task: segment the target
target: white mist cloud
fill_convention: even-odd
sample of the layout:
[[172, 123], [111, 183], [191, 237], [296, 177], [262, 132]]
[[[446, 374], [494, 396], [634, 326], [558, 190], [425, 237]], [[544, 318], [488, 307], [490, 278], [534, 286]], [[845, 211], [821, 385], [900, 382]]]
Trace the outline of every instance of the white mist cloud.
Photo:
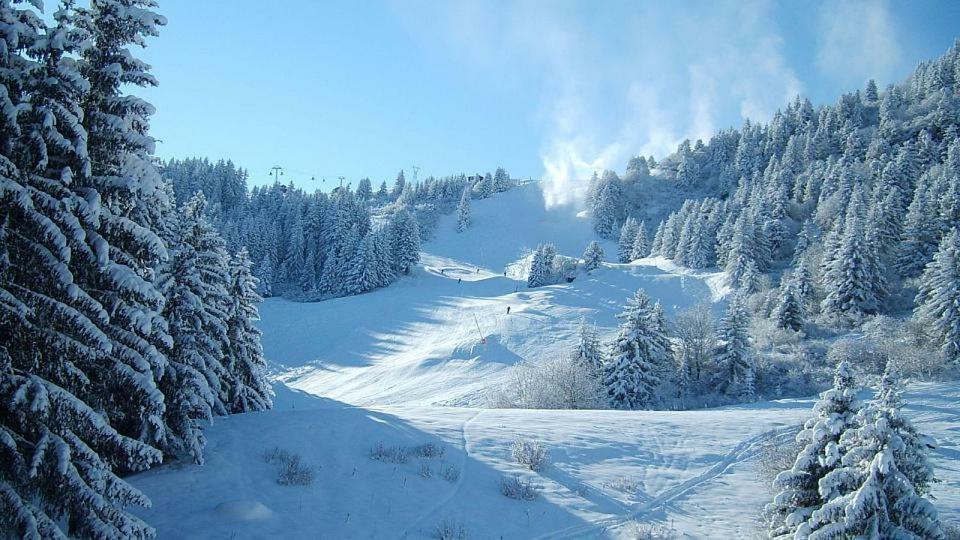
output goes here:
[[843, 0], [835, 2], [825, 2], [820, 8], [816, 55], [816, 63], [819, 70], [846, 86], [861, 85], [870, 78], [885, 82], [889, 81], [901, 57], [901, 49], [898, 42], [896, 30], [887, 0]]
[[[479, 0], [443, 3], [436, 9], [445, 40], [471, 62], [495, 66], [509, 61], [509, 68], [526, 70], [542, 80], [540, 106], [535, 115], [542, 131], [541, 152], [547, 205], [571, 204], [580, 199], [593, 172], [605, 168], [622, 170], [630, 157], [637, 154], [661, 157], [673, 151], [683, 138], [707, 138], [719, 128], [746, 118], [765, 120], [801, 90], [801, 84], [782, 56], [782, 41], [767, 1], [734, 1], [670, 4], [627, 3], [618, 5], [560, 2], [499, 2]], [[740, 119], [731, 113], [739, 109]]]

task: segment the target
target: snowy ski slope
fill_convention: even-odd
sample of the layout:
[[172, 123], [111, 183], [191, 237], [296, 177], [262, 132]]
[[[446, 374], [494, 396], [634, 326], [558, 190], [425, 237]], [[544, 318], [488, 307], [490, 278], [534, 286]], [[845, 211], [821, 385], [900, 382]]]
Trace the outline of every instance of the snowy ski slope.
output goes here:
[[[690, 412], [562, 411], [479, 409], [484, 394], [515, 362], [560, 354], [570, 346], [581, 316], [597, 324], [605, 335], [613, 332], [625, 299], [640, 286], [663, 303], [668, 313], [705, 300], [722, 309], [723, 285], [718, 274], [689, 272], [663, 260], [647, 260], [629, 265], [609, 264], [569, 284], [527, 290], [514, 264], [539, 242], [553, 241], [561, 254], [577, 256], [593, 237], [588, 221], [567, 208], [546, 210], [537, 186], [526, 186], [486, 201], [473, 201], [473, 228], [457, 235], [452, 215], [442, 218], [435, 240], [425, 244], [422, 264], [413, 275], [385, 289], [354, 297], [309, 304], [270, 299], [261, 306], [264, 349], [275, 370], [277, 395], [275, 410], [221, 418], [209, 429], [206, 465], [173, 464], [133, 477], [132, 482], [150, 496], [155, 506], [141, 513], [164, 538], [432, 538], [439, 523], [462, 525], [471, 539], [528, 538], [627, 538], [636, 521], [669, 525], [686, 538], [745, 538], [755, 536], [757, 512], [771, 496], [754, 469], [760, 444], [769, 433], [789, 434], [809, 413], [812, 399], [786, 400]], [[906, 396], [909, 415], [940, 442], [933, 459], [942, 482], [935, 489], [936, 503], [946, 519], [960, 518], [960, 384], [915, 385]], [[275, 446], [298, 454], [317, 471], [316, 481], [308, 486], [278, 486], [276, 466], [264, 462], [261, 454]], [[540, 474], [522, 470], [510, 458], [510, 445], [517, 436], [539, 439], [550, 448], [552, 465]], [[443, 446], [444, 456], [393, 464], [370, 459], [374, 445], [412, 447], [429, 441]], [[502, 475], [517, 473], [539, 485], [539, 498], [526, 503], [507, 498], [497, 488]], [[616, 257], [614, 244], [604, 243], [608, 261]]]

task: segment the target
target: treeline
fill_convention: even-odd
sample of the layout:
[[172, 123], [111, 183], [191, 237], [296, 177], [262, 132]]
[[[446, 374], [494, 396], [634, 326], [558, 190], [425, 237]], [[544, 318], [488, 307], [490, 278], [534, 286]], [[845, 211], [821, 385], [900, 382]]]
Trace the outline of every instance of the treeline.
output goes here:
[[960, 214], [960, 42], [938, 60], [922, 63], [908, 80], [880, 92], [871, 80], [863, 90], [843, 95], [836, 105], [814, 108], [807, 100], [798, 98], [766, 124], [746, 123], [742, 128], [722, 131], [705, 143], [684, 141], [676, 153], [659, 162], [641, 157], [632, 159], [623, 178], [610, 171], [594, 177], [588, 197], [596, 232], [628, 247], [637, 234], [633, 220], [654, 224], [658, 209], [671, 202], [680, 207], [658, 221], [648, 253], [640, 250], [630, 255], [656, 255], [693, 268], [719, 267], [727, 272], [732, 286], [751, 296], [750, 307], [764, 316], [776, 316], [782, 327], [800, 329], [810, 320], [832, 327], [862, 324], [866, 316], [886, 313], [899, 314], [912, 309], [929, 326], [931, 337], [948, 361], [960, 362], [960, 324], [955, 310], [945, 307], [960, 302], [957, 273], [949, 268], [958, 259], [957, 230]]
[[206, 217], [204, 195], [193, 197], [177, 212], [171, 188], [163, 183], [152, 156], [154, 142], [148, 130], [152, 107], [126, 90], [156, 84], [147, 65], [135, 57], [130, 48], [157, 34], [165, 19], [153, 11], [153, 0], [92, 0], [88, 9], [65, 2], [48, 23], [32, 2], [0, 1], [0, 536], [30, 538], [141, 538], [154, 536], [154, 529], [131, 513], [129, 507], [149, 505], [149, 500], [122, 478], [171, 458], [188, 457], [201, 463], [204, 440], [201, 428], [215, 416], [268, 408], [272, 405], [256, 320], [258, 297], [249, 259], [243, 249], [232, 253]]
[[411, 271], [419, 260], [420, 241], [431, 233], [439, 215], [452, 211], [464, 197], [482, 199], [511, 188], [514, 184], [504, 169], [498, 168], [495, 173], [468, 177], [461, 175], [438, 178], [430, 177], [421, 182], [407, 182], [402, 170], [390, 188], [384, 180], [375, 192], [369, 179], [361, 179], [354, 190], [349, 184], [326, 193], [319, 191], [309, 193], [291, 184], [276, 183], [247, 189], [247, 172], [228, 161], [210, 162], [205, 159], [190, 158], [183, 160], [171, 160], [163, 165], [163, 176], [172, 182], [175, 193], [184, 197], [200, 191], [209, 199], [216, 226], [232, 249], [247, 248], [254, 263], [254, 272], [260, 283], [259, 294], [308, 301], [353, 295], [386, 286]]

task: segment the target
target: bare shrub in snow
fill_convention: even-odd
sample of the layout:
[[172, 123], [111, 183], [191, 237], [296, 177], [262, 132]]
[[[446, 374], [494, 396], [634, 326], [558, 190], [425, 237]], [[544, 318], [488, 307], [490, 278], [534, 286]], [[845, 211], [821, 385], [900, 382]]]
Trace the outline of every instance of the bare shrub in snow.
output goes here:
[[701, 380], [703, 367], [709, 363], [716, 343], [716, 326], [713, 314], [709, 305], [702, 303], [680, 312], [674, 320], [672, 325], [673, 333], [677, 338], [677, 346], [676, 351], [682, 368], [686, 370], [686, 375], [692, 379], [697, 381]]
[[443, 463], [440, 466], [440, 475], [445, 481], [453, 483], [457, 481], [460, 477], [460, 473], [459, 469], [452, 465]]
[[520, 500], [531, 501], [536, 499], [538, 495], [539, 487], [530, 479], [523, 480], [519, 475], [504, 475], [500, 480], [500, 492], [505, 496], [513, 499]]
[[434, 443], [427, 443], [415, 446], [414, 446], [409, 449], [409, 454], [418, 458], [435, 459], [444, 457], [445, 453], [445, 447]]
[[511, 446], [511, 454], [515, 462], [533, 471], [539, 472], [545, 469], [549, 466], [549, 450], [543, 445], [539, 441], [523, 439], [516, 439]]
[[378, 442], [370, 451], [370, 458], [376, 461], [395, 464], [407, 463], [409, 460], [409, 452], [404, 448], [397, 445], [389, 446], [384, 445], [382, 442]]
[[935, 379], [944, 377], [946, 364], [930, 344], [930, 339], [924, 327], [914, 319], [901, 320], [882, 315], [870, 318], [862, 327], [865, 336], [874, 343], [877, 351], [883, 356], [885, 361], [893, 362], [900, 376], [922, 379]]
[[941, 524], [942, 531], [944, 535], [945, 540], [960, 540], [960, 523], [954, 522], [946, 522], [946, 521]]
[[465, 540], [468, 536], [467, 531], [463, 522], [445, 519], [436, 525], [432, 537], [437, 540]]
[[796, 434], [792, 432], [781, 434], [772, 434], [763, 440], [758, 456], [756, 472], [758, 478], [771, 493], [775, 492], [773, 481], [780, 472], [790, 469], [794, 464], [802, 446], [795, 438]]
[[634, 529], [630, 537], [636, 540], [673, 540], [679, 538], [678, 532], [672, 527], [669, 528], [663, 525], [634, 522]]
[[433, 470], [429, 461], [421, 459], [420, 464], [419, 471], [419, 475], [424, 478], [428, 479], [433, 476]]
[[679, 538], [679, 535], [675, 528], [657, 524], [653, 524], [634, 522], [633, 530], [631, 536], [635, 540], [673, 540]]
[[290, 452], [279, 447], [274, 447], [263, 452], [262, 457], [265, 462], [269, 464], [281, 464], [287, 462], [292, 457]]
[[277, 480], [278, 484], [285, 485], [311, 485], [315, 476], [315, 472], [313, 468], [302, 463], [300, 455], [294, 454], [286, 460], [282, 462]]
[[504, 383], [496, 387], [488, 397], [488, 406], [500, 408], [575, 409], [598, 409], [607, 407], [607, 401], [603, 387], [597, 373], [591, 368], [567, 355], [561, 355], [535, 364], [524, 361], [512, 367]]
[[630, 476], [621, 476], [609, 483], [608, 486], [616, 490], [626, 494], [632, 495], [640, 491], [641, 487], [640, 483]]

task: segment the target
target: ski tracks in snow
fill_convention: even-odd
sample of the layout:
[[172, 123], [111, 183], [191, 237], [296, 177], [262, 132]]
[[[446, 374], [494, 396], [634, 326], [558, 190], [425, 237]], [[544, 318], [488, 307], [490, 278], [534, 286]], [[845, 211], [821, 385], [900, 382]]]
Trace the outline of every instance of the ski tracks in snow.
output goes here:
[[678, 498], [692, 493], [699, 487], [724, 474], [733, 465], [744, 462], [756, 456], [760, 444], [768, 438], [799, 429], [800, 425], [790, 425], [760, 433], [739, 443], [720, 460], [703, 472], [666, 490], [649, 500], [642, 503], [632, 511], [623, 515], [596, 519], [587, 523], [554, 531], [535, 537], [538, 540], [569, 538], [582, 538], [594, 533], [602, 534], [619, 528], [655, 510], [661, 509]]
[[470, 458], [470, 449], [472, 442], [468, 434], [467, 426], [479, 417], [484, 409], [479, 409], [462, 423], [461, 428], [461, 442], [463, 449], [463, 454], [460, 463], [460, 472], [459, 476], [448, 494], [424, 512], [402, 531], [398, 538], [404, 539], [409, 537], [411, 531], [416, 531], [423, 523], [428, 518], [433, 515], [446, 505], [458, 495], [467, 477], [467, 470]]

